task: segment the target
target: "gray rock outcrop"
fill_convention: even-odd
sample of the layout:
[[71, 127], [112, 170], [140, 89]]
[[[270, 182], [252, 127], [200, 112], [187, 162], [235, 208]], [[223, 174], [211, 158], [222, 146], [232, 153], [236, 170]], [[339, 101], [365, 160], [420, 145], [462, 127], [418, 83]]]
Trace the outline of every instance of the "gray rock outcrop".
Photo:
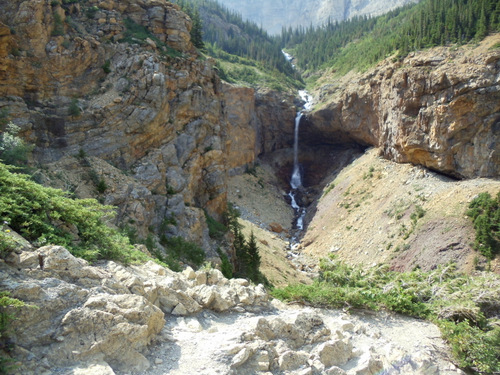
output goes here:
[[[233, 309], [253, 311], [268, 306], [268, 294], [262, 286], [250, 286], [246, 280], [236, 279], [228, 280], [216, 269], [195, 271], [189, 268], [182, 273], [173, 272], [151, 261], [143, 265], [126, 267], [113, 262], [105, 262], [98, 266], [92, 266], [82, 259], [76, 258], [62, 246], [46, 246], [36, 250], [20, 251], [9, 258], [9, 264], [0, 261], [0, 289], [30, 305], [15, 312], [16, 319], [12, 323], [9, 336], [13, 346], [11, 354], [20, 364], [21, 371], [40, 373], [49, 370], [72, 368], [73, 373], [99, 374], [117, 370], [142, 372], [151, 366], [146, 357], [148, 346], [155, 340], [165, 324], [165, 316], [178, 315], [184, 316], [197, 313], [205, 309], [221, 312]], [[43, 259], [43, 269], [39, 268], [39, 254]]]

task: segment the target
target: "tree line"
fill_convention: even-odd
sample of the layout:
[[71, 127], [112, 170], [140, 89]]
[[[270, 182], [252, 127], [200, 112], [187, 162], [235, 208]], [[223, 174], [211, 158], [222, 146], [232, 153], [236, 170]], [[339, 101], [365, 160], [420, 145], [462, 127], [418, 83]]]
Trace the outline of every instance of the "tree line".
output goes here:
[[201, 37], [208, 53], [216, 58], [227, 59], [229, 54], [256, 61], [268, 69], [275, 70], [290, 76], [298, 76], [289, 62], [282, 53], [280, 41], [268, 35], [266, 31], [253, 22], [244, 20], [240, 14], [230, 10], [213, 0], [174, 0], [193, 20], [193, 29], [197, 29], [191, 33]]
[[366, 16], [356, 17], [340, 22], [328, 21], [324, 26], [292, 29], [285, 27], [277, 38], [283, 48], [290, 50], [297, 59], [297, 65], [302, 69], [312, 71], [338, 64], [351, 68], [367, 66], [397, 52], [402, 57], [414, 50], [453, 43], [466, 43], [475, 39], [480, 40], [491, 32], [500, 31], [500, 2], [496, 0], [424, 0], [417, 4], [408, 5], [389, 12], [381, 16], [371, 18]]

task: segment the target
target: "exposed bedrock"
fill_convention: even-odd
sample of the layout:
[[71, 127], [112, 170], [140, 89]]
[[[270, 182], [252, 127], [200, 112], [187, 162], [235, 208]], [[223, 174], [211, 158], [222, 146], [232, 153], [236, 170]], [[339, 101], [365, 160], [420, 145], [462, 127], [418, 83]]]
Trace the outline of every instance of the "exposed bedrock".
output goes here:
[[[345, 143], [349, 141], [379, 147], [384, 156], [397, 162], [408, 162], [421, 165], [448, 175], [460, 178], [489, 177], [499, 176], [500, 162], [498, 137], [500, 133], [500, 49], [494, 48], [486, 49], [483, 42], [481, 53], [468, 54], [465, 49], [436, 48], [423, 53], [411, 54], [402, 61], [393, 62], [385, 61], [369, 72], [359, 77], [340, 83], [324, 85], [319, 92], [320, 108], [310, 114], [300, 132], [301, 141], [309, 145]], [[488, 39], [492, 45], [500, 39], [498, 35]]]

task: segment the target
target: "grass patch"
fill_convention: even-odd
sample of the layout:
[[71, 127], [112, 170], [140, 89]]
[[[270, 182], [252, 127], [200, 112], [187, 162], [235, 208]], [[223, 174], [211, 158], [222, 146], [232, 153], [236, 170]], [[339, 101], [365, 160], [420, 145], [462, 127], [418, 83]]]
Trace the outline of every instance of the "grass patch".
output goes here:
[[129, 18], [125, 18], [124, 22], [126, 29], [123, 39], [119, 42], [136, 43], [143, 45], [146, 44], [146, 39], [150, 39], [154, 41], [160, 53], [165, 56], [172, 57], [181, 57], [182, 53], [168, 46], [152, 34], [146, 27], [136, 23], [136, 22]]
[[479, 372], [494, 373], [500, 371], [500, 328], [496, 323], [496, 315], [500, 308], [500, 276], [487, 272], [476, 276], [468, 276], [456, 272], [454, 265], [442, 266], [430, 272], [424, 272], [419, 269], [410, 272], [400, 273], [389, 270], [388, 266], [382, 265], [368, 270], [348, 265], [333, 256], [320, 262], [320, 275], [312, 285], [293, 285], [271, 291], [273, 296], [285, 301], [301, 301], [315, 306], [332, 308], [366, 308], [375, 310], [384, 309], [411, 316], [428, 319], [438, 324], [442, 331], [444, 339], [450, 343], [456, 359], [461, 367]]

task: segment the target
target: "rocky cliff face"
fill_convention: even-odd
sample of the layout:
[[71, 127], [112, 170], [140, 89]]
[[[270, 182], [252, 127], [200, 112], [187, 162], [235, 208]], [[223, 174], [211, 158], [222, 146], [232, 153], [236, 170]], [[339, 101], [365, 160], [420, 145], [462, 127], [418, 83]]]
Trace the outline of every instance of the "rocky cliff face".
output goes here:
[[[0, 16], [0, 108], [6, 111], [9, 119], [20, 126], [23, 137], [35, 145], [34, 158], [53, 173], [42, 172], [45, 183], [71, 190], [84, 197], [97, 195], [87, 177], [90, 172], [108, 187], [101, 195], [103, 202], [119, 206], [118, 220], [122, 223], [132, 222], [138, 229], [138, 235], [145, 237], [151, 231], [183, 236], [210, 248], [203, 208], [218, 219], [226, 208], [226, 171], [252, 162], [263, 149], [282, 145], [284, 137], [280, 137], [280, 142], [272, 141], [276, 136], [260, 135], [262, 127], [269, 124], [262, 112], [272, 112], [273, 104], [281, 110], [281, 100], [276, 96], [257, 105], [254, 90], [228, 86], [220, 82], [211, 59], [201, 58], [190, 42], [191, 21], [177, 6], [162, 0], [144, 2], [131, 0], [117, 2], [96, 0], [63, 5], [53, 1], [0, 1], [2, 12]], [[292, 98], [287, 98], [286, 108], [292, 108]], [[293, 115], [288, 126], [293, 127]]]
[[311, 144], [338, 143], [349, 141], [380, 147], [384, 156], [398, 162], [411, 162], [458, 178], [493, 177], [500, 175], [500, 159], [498, 141], [500, 121], [500, 51], [497, 46], [500, 36], [496, 35], [485, 40], [479, 47], [437, 48], [418, 54], [411, 54], [402, 61], [393, 62], [385, 61], [369, 72], [359, 77], [349, 77], [340, 83], [324, 85], [319, 91], [320, 108], [310, 115], [308, 127], [300, 135]]
[[283, 27], [309, 27], [311, 24], [317, 26], [325, 24], [329, 19], [332, 21], [340, 21], [345, 20], [354, 16], [369, 15], [377, 15], [385, 13], [390, 10], [416, 1], [408, 0], [378, 0], [372, 1], [354, 0], [350, 1], [328, 0], [307, 0], [303, 1], [295, 0], [266, 1], [260, 0], [251, 0], [243, 2], [235, 0], [220, 0], [219, 2], [229, 8], [239, 13], [245, 18], [250, 20], [261, 26], [271, 34], [276, 34], [280, 33]]

